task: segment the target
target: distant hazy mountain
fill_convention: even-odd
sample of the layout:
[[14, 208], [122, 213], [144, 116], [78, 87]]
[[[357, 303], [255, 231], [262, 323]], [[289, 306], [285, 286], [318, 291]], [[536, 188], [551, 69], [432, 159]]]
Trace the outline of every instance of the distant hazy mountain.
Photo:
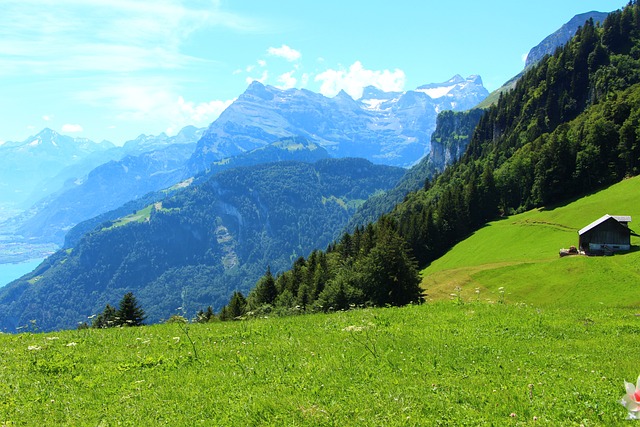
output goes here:
[[149, 192], [155, 191], [172, 186], [181, 180], [185, 163], [190, 157], [197, 141], [205, 130], [189, 126], [180, 131], [177, 135], [170, 137], [163, 133], [156, 136], [142, 135], [114, 151], [129, 154], [119, 160], [105, 159], [104, 163], [94, 168], [87, 175], [68, 180], [63, 189], [39, 201], [23, 214], [3, 226], [16, 234], [35, 242], [51, 242], [61, 245], [68, 230], [80, 222], [114, 209]]
[[76, 245], [85, 233], [89, 232], [108, 220], [112, 221], [164, 199], [179, 191], [186, 186], [198, 185], [215, 175], [227, 170], [239, 167], [253, 166], [266, 163], [285, 161], [294, 161], [312, 163], [330, 157], [325, 149], [300, 137], [279, 140], [267, 146], [233, 157], [223, 159], [214, 163], [208, 173], [192, 177], [172, 187], [149, 193], [143, 197], [131, 201], [113, 210], [79, 223], [66, 234], [63, 247], [70, 248]]
[[[64, 169], [73, 165], [78, 164], [92, 155], [106, 151], [114, 147], [112, 143], [105, 141], [97, 143], [85, 138], [75, 138], [59, 134], [48, 128], [35, 135], [21, 142], [7, 142], [0, 146], [0, 204], [13, 205], [18, 205], [28, 200], [31, 195], [38, 189], [43, 197], [46, 193], [43, 184], [48, 182]], [[45, 188], [49, 191], [54, 191], [58, 188]]]
[[303, 89], [282, 90], [255, 82], [211, 124], [199, 142], [197, 148], [189, 162], [189, 172], [193, 174], [208, 169], [212, 162], [263, 146], [283, 137], [301, 136], [326, 148], [332, 157], [363, 157], [375, 163], [399, 166], [411, 166], [428, 152], [430, 137], [435, 128], [437, 112], [448, 109], [465, 110], [476, 104], [488, 94], [479, 76], [472, 76], [466, 79], [456, 76], [447, 82], [422, 86], [413, 91], [388, 93], [369, 86], [364, 90], [362, 98], [355, 100], [343, 91], [331, 98]]

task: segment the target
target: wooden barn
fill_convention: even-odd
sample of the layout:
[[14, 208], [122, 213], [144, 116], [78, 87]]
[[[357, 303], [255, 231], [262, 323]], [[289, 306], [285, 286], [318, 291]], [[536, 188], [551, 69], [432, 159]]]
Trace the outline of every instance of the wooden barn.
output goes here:
[[603, 253], [607, 254], [620, 251], [627, 251], [631, 249], [630, 240], [631, 235], [638, 236], [629, 229], [628, 224], [631, 220], [631, 216], [619, 216], [605, 215], [578, 231], [579, 237], [579, 249], [587, 253]]

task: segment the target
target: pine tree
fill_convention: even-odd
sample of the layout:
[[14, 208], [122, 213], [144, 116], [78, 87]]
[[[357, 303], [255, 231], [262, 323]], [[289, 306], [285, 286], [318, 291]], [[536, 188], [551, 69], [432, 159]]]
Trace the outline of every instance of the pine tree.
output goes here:
[[273, 304], [278, 294], [278, 289], [277, 291], [275, 280], [268, 265], [265, 275], [261, 278], [252, 291], [249, 298], [251, 309], [255, 309], [266, 304]]
[[93, 319], [91, 327], [94, 328], [105, 328], [112, 327], [116, 326], [117, 316], [116, 310], [112, 305], [107, 304], [103, 312], [99, 314]]
[[213, 310], [212, 306], [208, 306], [207, 310], [206, 311], [202, 310], [202, 309], [197, 312], [196, 317], [194, 320], [197, 323], [207, 323], [212, 321], [215, 320], [215, 314]]
[[117, 312], [117, 324], [124, 326], [141, 326], [146, 318], [144, 310], [139, 305], [135, 297], [132, 292], [128, 292], [123, 297], [119, 304], [119, 308]]
[[420, 278], [415, 260], [409, 255], [407, 246], [403, 239], [398, 235], [391, 223], [383, 224], [379, 232], [378, 242], [369, 255], [362, 260], [360, 267], [362, 278], [362, 290], [368, 302], [376, 306], [395, 305], [403, 305], [413, 302], [419, 302], [421, 298]]
[[235, 291], [232, 296], [227, 306], [223, 307], [223, 308], [220, 314], [220, 320], [233, 320], [238, 318], [244, 315], [246, 311], [247, 301], [241, 292]]

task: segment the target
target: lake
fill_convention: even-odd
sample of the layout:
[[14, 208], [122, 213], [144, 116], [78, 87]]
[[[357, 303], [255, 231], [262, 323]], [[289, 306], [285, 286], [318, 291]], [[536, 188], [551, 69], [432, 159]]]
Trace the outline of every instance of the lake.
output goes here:
[[14, 280], [17, 279], [25, 274], [30, 272], [38, 266], [45, 258], [38, 258], [19, 263], [0, 264], [0, 288], [4, 286]]

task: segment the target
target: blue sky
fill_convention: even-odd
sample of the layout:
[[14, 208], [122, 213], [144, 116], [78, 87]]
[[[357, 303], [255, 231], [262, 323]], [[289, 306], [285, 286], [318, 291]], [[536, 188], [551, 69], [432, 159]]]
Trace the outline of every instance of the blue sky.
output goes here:
[[494, 1], [334, 0], [2, 0], [0, 28], [0, 141], [21, 141], [47, 127], [65, 134], [99, 140], [107, 139], [119, 145], [141, 134], [175, 133], [185, 125], [207, 126], [254, 80], [282, 88], [304, 88], [333, 97], [342, 88], [357, 99], [363, 86], [374, 85], [386, 90], [411, 90], [422, 84], [445, 81], [454, 75], [480, 74], [488, 90], [494, 90], [521, 70], [526, 52], [578, 13], [594, 10], [609, 11], [623, 7], [628, 1], [582, 0]]

